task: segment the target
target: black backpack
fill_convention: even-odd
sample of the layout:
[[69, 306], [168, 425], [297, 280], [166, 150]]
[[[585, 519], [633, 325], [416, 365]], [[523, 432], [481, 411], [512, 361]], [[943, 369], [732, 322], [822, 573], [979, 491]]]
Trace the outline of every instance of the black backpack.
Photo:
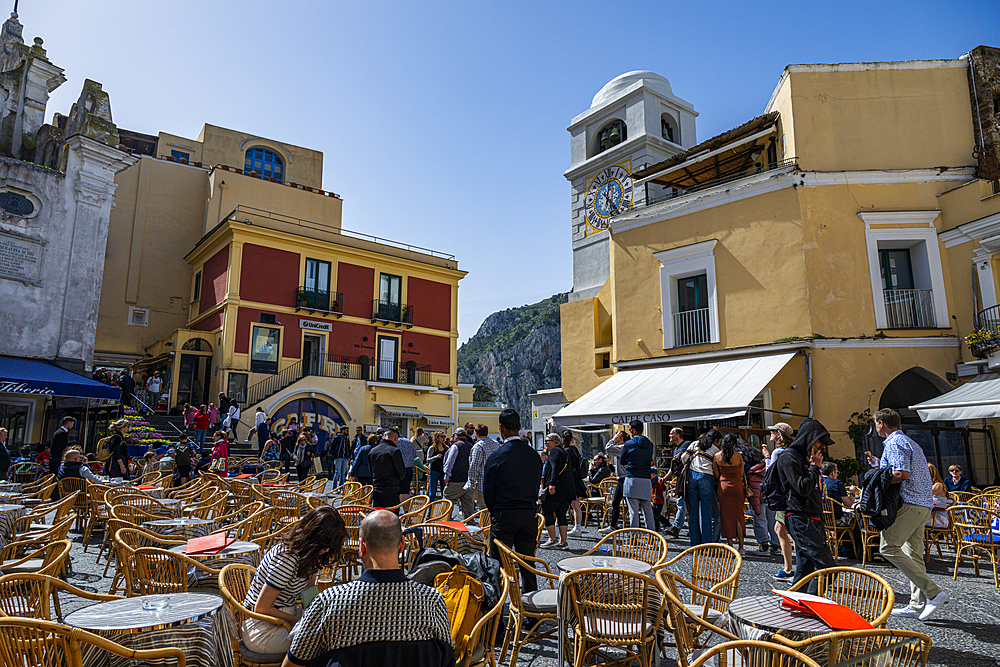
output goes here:
[[179, 443], [175, 449], [175, 462], [177, 466], [189, 466], [191, 462], [191, 447], [189, 443]]
[[760, 487], [762, 500], [768, 509], [775, 511], [784, 511], [788, 508], [785, 494], [775, 462], [767, 467]]

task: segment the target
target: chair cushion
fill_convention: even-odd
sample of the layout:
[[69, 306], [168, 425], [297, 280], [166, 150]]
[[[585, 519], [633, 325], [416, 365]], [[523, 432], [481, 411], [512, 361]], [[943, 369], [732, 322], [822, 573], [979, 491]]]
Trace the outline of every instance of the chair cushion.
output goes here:
[[248, 662], [262, 664], [275, 663], [280, 664], [284, 659], [286, 654], [282, 653], [266, 654], [257, 652], [250, 649], [241, 641], [239, 645], [239, 651], [242, 658]]
[[[684, 605], [691, 613], [699, 617], [703, 617], [704, 607], [703, 605], [689, 603]], [[713, 608], [709, 608], [707, 618], [706, 620], [710, 623], [715, 624], [723, 614], [719, 611]]]
[[[598, 638], [604, 636], [614, 637], [631, 636], [638, 636], [640, 633], [639, 623], [633, 622], [609, 621], [603, 618], [599, 620], [593, 617], [588, 616], [584, 622], [584, 629], [589, 636]], [[643, 636], [648, 636], [654, 633], [656, 628], [647, 620], [642, 622]]]
[[[34, 559], [30, 559], [16, 566], [7, 567], [2, 563], [0, 563], [0, 570], [4, 575], [8, 574], [23, 573], [32, 573], [37, 571], [43, 567], [44, 561], [42, 558], [36, 558]], [[9, 561], [13, 563], [17, 561]]]
[[525, 610], [536, 613], [556, 613], [557, 601], [557, 591], [553, 589], [541, 589], [531, 592], [522, 594], [522, 602]]
[[481, 662], [485, 656], [486, 650], [482, 642], [477, 644], [472, 653], [470, 664], [477, 664]]
[[989, 544], [1000, 544], [1000, 536], [992, 535], [977, 535], [966, 535], [963, 539], [980, 543]]

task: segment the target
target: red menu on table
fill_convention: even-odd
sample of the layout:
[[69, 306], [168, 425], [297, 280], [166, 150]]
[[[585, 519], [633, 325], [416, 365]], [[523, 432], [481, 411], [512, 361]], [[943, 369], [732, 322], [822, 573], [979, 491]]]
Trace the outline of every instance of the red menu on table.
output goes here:
[[218, 532], [202, 537], [192, 538], [188, 540], [185, 548], [184, 553], [189, 554], [214, 554], [221, 551], [237, 540], [230, 538], [223, 532]]
[[433, 523], [450, 527], [462, 532], [468, 532], [468, 526], [462, 522], [458, 521], [436, 521]]
[[857, 630], [874, 628], [870, 623], [851, 609], [821, 597], [795, 591], [780, 591], [772, 588], [772, 591], [782, 597], [782, 605], [793, 610], [812, 614], [819, 617], [825, 623], [835, 630]]
[[140, 490], [148, 491], [149, 490], [155, 490], [159, 489], [159, 487], [151, 485], [141, 485], [137, 487]]
[[234, 479], [248, 479], [253, 477], [253, 475], [249, 474], [242, 474], [234, 476]]

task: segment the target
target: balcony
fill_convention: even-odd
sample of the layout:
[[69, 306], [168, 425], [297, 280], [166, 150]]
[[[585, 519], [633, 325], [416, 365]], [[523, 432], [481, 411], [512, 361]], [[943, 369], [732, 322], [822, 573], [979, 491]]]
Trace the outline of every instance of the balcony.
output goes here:
[[305, 287], [298, 287], [296, 291], [296, 311], [304, 310], [313, 313], [318, 312], [336, 315], [338, 318], [342, 316], [343, 292], [332, 292], [312, 289]]
[[401, 324], [409, 328], [413, 327], [413, 306], [408, 304], [395, 303], [378, 299], [373, 299], [371, 323], [379, 322], [379, 321], [391, 324]]
[[993, 306], [977, 313], [976, 318], [976, 323], [977, 329], [987, 329], [996, 330], [1000, 329], [1000, 306]]
[[887, 328], [894, 329], [919, 328], [936, 328], [936, 322], [934, 312], [933, 290], [929, 289], [897, 289], [893, 290], [883, 290], [883, 296], [886, 310]]
[[673, 327], [674, 347], [680, 347], [706, 344], [712, 342], [711, 322], [708, 308], [673, 313]]

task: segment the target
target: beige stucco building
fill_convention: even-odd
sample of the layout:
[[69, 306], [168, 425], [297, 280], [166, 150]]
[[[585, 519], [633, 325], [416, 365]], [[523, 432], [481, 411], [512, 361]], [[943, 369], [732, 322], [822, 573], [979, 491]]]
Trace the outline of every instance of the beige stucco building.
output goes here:
[[[562, 305], [562, 389], [571, 405], [553, 418], [557, 425], [601, 424], [636, 417], [656, 425], [648, 429], [655, 442], [665, 442], [668, 425], [686, 425], [691, 435], [711, 425], [742, 429], [746, 435], [782, 419], [796, 426], [803, 415], [814, 415], [834, 433], [834, 457], [856, 454], [846, 431], [853, 414], [888, 406], [899, 410], [934, 464], [963, 463], [981, 482], [992, 482], [1000, 470], [990, 436], [981, 421], [922, 424], [909, 406], [951, 390], [986, 368], [962, 342], [997, 300], [993, 236], [1000, 231], [1000, 191], [988, 161], [977, 160], [998, 122], [997, 97], [972, 92], [996, 69], [997, 49], [980, 48], [955, 60], [787, 66], [761, 116], [659, 163], [634, 170], [623, 186], [638, 192], [653, 184], [664, 194], [636, 198], [632, 208], [617, 211], [608, 224], [610, 275], [597, 294]], [[645, 410], [629, 408], [628, 399], [657, 403]]]

